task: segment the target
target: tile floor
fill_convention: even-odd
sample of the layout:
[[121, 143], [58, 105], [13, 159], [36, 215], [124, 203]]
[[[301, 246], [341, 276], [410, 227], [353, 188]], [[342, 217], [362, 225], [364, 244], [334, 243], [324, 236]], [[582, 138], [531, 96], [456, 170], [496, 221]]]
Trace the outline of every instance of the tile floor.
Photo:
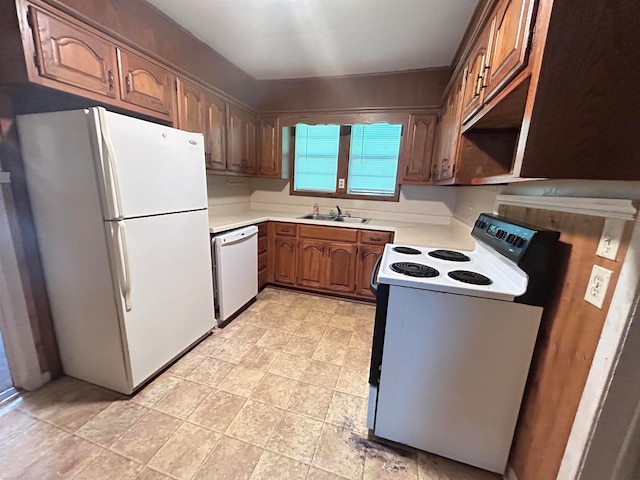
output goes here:
[[494, 480], [501, 477], [422, 452], [397, 450], [369, 441], [365, 424], [369, 352], [375, 310], [373, 306], [268, 288], [259, 295], [257, 302], [225, 328], [215, 332], [131, 399], [66, 377], [0, 407], [0, 478], [64, 479], [294, 479], [327, 480], [333, 479]]

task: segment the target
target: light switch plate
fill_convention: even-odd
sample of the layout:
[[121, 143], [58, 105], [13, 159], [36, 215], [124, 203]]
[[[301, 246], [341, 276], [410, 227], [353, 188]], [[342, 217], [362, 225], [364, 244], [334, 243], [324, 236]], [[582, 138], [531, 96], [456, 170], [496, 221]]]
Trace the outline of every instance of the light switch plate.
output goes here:
[[601, 237], [596, 254], [601, 257], [613, 260], [615, 261], [620, 244], [625, 224], [624, 220], [610, 218], [606, 218]]
[[591, 272], [585, 295], [585, 300], [600, 309], [602, 309], [611, 278], [613, 272], [597, 265], [594, 265]]

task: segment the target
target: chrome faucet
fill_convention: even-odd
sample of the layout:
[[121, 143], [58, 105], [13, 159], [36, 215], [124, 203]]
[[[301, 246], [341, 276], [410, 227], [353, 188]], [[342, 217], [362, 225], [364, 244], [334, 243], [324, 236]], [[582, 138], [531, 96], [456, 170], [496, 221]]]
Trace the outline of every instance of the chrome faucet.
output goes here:
[[336, 205], [337, 210], [338, 214], [338, 215], [342, 215], [342, 212], [339, 206], [340, 205]]

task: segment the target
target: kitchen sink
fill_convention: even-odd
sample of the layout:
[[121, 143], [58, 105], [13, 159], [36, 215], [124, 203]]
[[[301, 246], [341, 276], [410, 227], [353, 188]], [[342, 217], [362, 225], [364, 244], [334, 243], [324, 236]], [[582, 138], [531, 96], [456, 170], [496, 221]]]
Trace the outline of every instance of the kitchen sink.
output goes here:
[[370, 222], [371, 218], [355, 217], [343, 215], [328, 214], [307, 214], [297, 218], [302, 219], [308, 219], [339, 222], [347, 223], [366, 224]]

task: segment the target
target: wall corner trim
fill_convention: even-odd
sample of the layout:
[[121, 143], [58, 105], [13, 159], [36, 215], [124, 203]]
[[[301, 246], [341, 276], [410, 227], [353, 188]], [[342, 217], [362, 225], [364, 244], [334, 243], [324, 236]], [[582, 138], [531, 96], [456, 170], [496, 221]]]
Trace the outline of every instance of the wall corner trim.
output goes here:
[[636, 218], [637, 210], [632, 200], [626, 199], [589, 198], [579, 197], [560, 197], [538, 196], [508, 195], [497, 195], [495, 203], [496, 210], [501, 205], [510, 205], [540, 209], [566, 212], [600, 217], [613, 218], [625, 220], [633, 220]]

